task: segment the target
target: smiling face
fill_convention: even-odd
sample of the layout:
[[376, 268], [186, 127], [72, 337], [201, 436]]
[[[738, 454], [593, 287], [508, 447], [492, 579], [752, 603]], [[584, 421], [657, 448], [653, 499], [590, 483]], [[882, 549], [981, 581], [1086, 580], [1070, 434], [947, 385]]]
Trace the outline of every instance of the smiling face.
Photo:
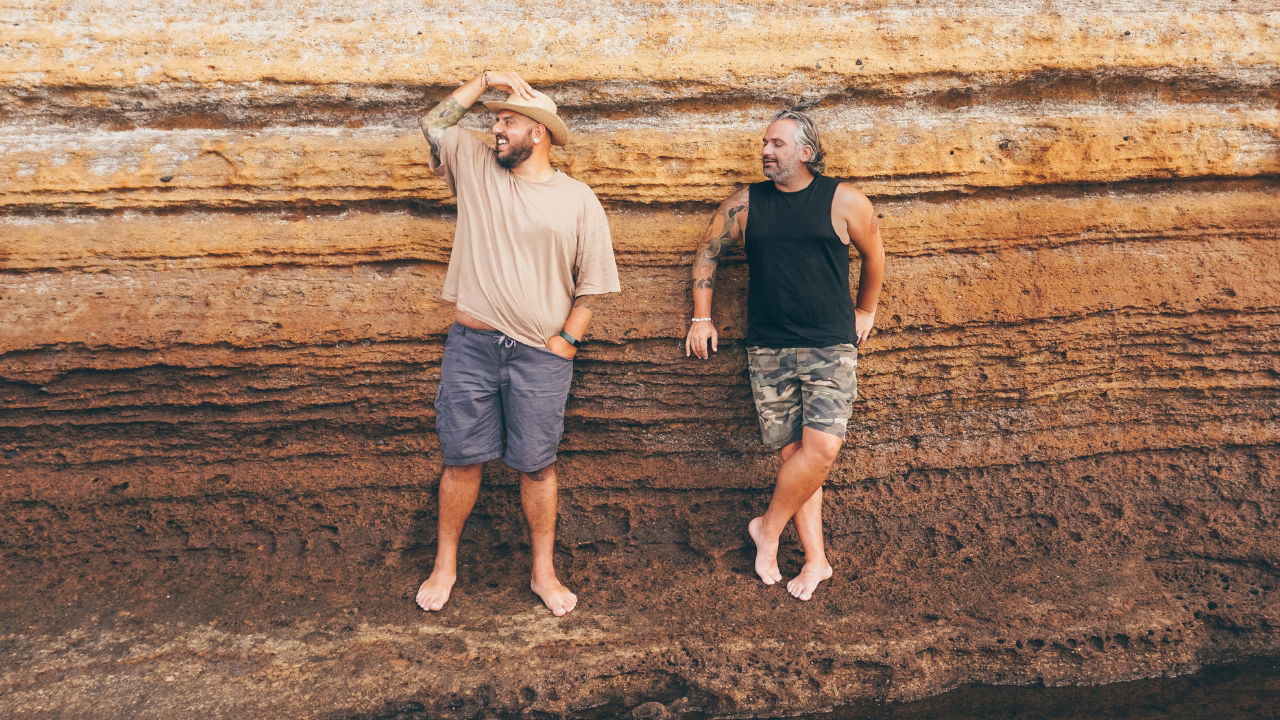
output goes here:
[[813, 149], [807, 145], [801, 146], [796, 143], [797, 123], [790, 119], [780, 119], [770, 124], [765, 132], [761, 157], [762, 163], [762, 170], [765, 176], [778, 183], [786, 183], [807, 169], [803, 163], [812, 158]]
[[549, 141], [549, 135], [543, 126], [525, 115], [509, 110], [500, 110], [491, 129], [495, 138], [495, 153], [497, 161], [506, 169], [512, 169], [518, 166], [531, 156], [535, 145], [535, 141], [544, 143]]

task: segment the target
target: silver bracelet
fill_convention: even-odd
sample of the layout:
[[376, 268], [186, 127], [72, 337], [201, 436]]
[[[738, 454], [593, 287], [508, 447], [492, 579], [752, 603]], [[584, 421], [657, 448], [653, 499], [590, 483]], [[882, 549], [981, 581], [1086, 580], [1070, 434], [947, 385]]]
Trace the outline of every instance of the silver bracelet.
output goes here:
[[699, 322], [708, 322], [712, 321], [712, 317], [703, 317], [701, 318], [695, 317], [690, 320], [694, 323]]

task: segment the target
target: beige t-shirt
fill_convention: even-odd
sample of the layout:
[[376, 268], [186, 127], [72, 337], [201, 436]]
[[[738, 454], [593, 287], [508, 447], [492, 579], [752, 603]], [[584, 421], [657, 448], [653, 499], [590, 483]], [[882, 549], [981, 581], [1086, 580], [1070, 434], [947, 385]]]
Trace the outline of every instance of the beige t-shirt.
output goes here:
[[620, 289], [607, 218], [601, 205], [589, 186], [558, 171], [545, 182], [524, 181], [497, 163], [492, 150], [473, 134], [455, 125], [445, 130], [440, 143], [440, 157], [431, 157], [432, 168], [444, 179], [457, 199], [458, 214], [455, 238], [442, 295], [460, 309], [522, 343], [544, 348], [547, 340], [560, 332], [576, 296], [616, 292]]

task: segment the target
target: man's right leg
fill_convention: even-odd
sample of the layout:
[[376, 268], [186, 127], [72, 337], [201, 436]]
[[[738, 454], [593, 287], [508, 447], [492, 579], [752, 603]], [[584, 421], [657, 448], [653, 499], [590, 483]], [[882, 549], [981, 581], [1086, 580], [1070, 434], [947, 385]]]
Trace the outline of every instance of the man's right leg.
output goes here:
[[819, 584], [832, 576], [833, 570], [826, 556], [822, 525], [822, 505], [823, 489], [819, 486], [796, 513], [793, 519], [805, 557], [804, 564], [800, 571], [787, 585], [788, 592], [798, 599], [808, 601]]
[[427, 611], [439, 611], [448, 599], [456, 577], [457, 545], [464, 525], [477, 499], [483, 463], [500, 456], [502, 445], [502, 422], [499, 392], [499, 332], [468, 329], [456, 323], [450, 329], [441, 364], [441, 378], [435, 402], [437, 431], [440, 441], [444, 466], [439, 489], [437, 553], [432, 574], [420, 587], [416, 597], [417, 603]]
[[421, 584], [416, 596], [416, 602], [426, 611], [439, 611], [448, 600], [456, 578], [457, 548], [464, 525], [476, 502], [481, 482], [483, 462], [470, 465], [446, 466], [440, 480], [437, 544], [437, 551], [432, 572], [428, 579]]

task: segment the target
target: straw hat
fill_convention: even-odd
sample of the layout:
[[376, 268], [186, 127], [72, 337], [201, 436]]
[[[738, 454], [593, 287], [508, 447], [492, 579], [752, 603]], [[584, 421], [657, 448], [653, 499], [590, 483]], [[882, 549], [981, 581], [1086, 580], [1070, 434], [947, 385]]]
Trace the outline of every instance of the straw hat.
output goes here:
[[534, 100], [525, 100], [514, 94], [509, 95], [506, 101], [487, 101], [483, 103], [486, 108], [493, 111], [510, 110], [524, 115], [544, 125], [550, 133], [553, 144], [562, 146], [566, 144], [569, 136], [567, 125], [558, 117], [555, 103], [546, 95], [540, 91], [534, 90]]

